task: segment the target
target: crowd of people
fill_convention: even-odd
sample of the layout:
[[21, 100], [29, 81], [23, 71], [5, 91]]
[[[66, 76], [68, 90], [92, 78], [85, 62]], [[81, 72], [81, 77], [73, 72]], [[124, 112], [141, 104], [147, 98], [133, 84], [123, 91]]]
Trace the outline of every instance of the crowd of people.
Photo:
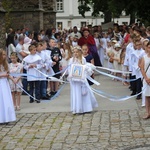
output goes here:
[[[58, 93], [60, 83], [57, 81], [48, 81], [46, 77], [51, 76], [60, 79], [66, 68], [68, 72], [62, 79], [66, 81], [66, 75], [70, 82], [71, 88], [71, 110], [74, 114], [79, 113], [91, 112], [98, 105], [94, 95], [89, 89], [93, 82], [88, 78], [84, 74], [94, 78], [93, 66], [106, 67], [110, 69], [110, 73], [114, 76], [114, 81], [118, 81], [117, 77], [121, 77], [125, 80], [122, 80], [123, 85], [128, 86], [132, 92], [131, 95], [135, 95], [137, 100], [142, 99], [142, 106], [146, 106], [146, 116], [142, 117], [146, 119], [150, 118], [150, 87], [149, 89], [150, 79], [149, 69], [150, 61], [150, 27], [139, 26], [135, 24], [131, 26], [114, 24], [114, 26], [106, 31], [103, 31], [101, 26], [95, 26], [81, 27], [79, 31], [76, 25], [68, 30], [57, 30], [56, 28], [31, 32], [25, 29], [17, 29], [15, 32], [11, 27], [6, 35], [6, 50], [0, 50], [0, 85], [5, 84], [8, 93], [6, 98], [5, 94], [4, 88], [0, 88], [1, 92], [0, 96], [3, 101], [0, 110], [6, 110], [6, 112], [0, 114], [0, 123], [14, 121], [15, 117], [13, 110], [21, 110], [20, 106], [21, 94], [25, 95], [28, 94], [30, 98], [29, 102], [32, 103], [35, 101], [39, 103], [43, 100], [49, 100]], [[6, 119], [3, 115], [11, 112], [12, 116], [6, 115]], [[9, 99], [13, 103], [7, 102], [3, 99]], [[87, 103], [82, 103], [85, 98]], [[93, 65], [85, 65], [90, 62]], [[112, 69], [119, 70], [114, 72], [113, 73]], [[103, 65], [106, 59], [107, 64]], [[9, 82], [7, 82], [6, 78], [9, 78]], [[80, 73], [81, 69], [85, 72]], [[6, 102], [10, 104], [7, 106]], [[24, 76], [20, 75], [23, 73]]]

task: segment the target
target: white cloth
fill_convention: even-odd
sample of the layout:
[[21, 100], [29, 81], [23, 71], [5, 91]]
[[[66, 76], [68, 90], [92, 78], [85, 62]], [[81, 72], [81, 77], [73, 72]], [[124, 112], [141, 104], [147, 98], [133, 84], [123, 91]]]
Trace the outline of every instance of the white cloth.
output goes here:
[[79, 40], [82, 36], [80, 32], [75, 32], [77, 33], [73, 32], [69, 34], [69, 36], [74, 37], [76, 36]]
[[131, 55], [134, 50], [132, 41], [131, 43], [128, 44], [126, 48], [125, 57], [124, 62], [124, 66], [127, 66], [130, 72], [131, 70], [132, 72], [131, 61]]
[[[16, 120], [15, 110], [14, 109], [12, 97], [10, 88], [9, 83], [7, 78], [2, 78], [1, 76], [0, 81], [0, 123], [4, 123], [11, 122]], [[5, 73], [6, 72], [0, 72], [1, 75]]]
[[51, 58], [51, 51], [49, 50], [43, 50], [42, 53], [43, 51], [46, 55], [48, 60], [48, 64], [47, 68], [48, 66], [46, 74], [50, 76], [53, 76], [55, 74], [52, 68], [52, 62], [53, 62]]
[[113, 47], [107, 47], [106, 50], [106, 54], [108, 59], [107, 60], [107, 67], [111, 69], [115, 68], [113, 67], [113, 63], [111, 63], [109, 62], [110, 58], [109, 55], [113, 54]]
[[24, 43], [23, 46], [24, 49], [23, 50], [26, 54], [30, 54], [30, 53], [29, 49], [28, 49], [31, 44], [27, 43]]
[[[145, 68], [144, 69], [148, 78], [150, 78], [150, 66], [149, 65], [150, 64], [150, 57], [147, 56], [147, 55], [144, 55], [143, 59], [144, 58], [144, 66]], [[143, 93], [145, 96], [150, 96], [150, 85], [149, 85], [146, 83], [145, 79], [143, 80], [143, 87], [145, 87], [145, 90], [143, 91]], [[148, 70], [146, 71], [146, 70]], [[148, 67], [149, 66], [149, 67]], [[148, 69], [147, 69], [148, 68]]]
[[[10, 73], [15, 73], [19, 74], [22, 73], [23, 65], [20, 63], [15, 63], [17, 64], [10, 63], [9, 66]], [[22, 87], [22, 82], [20, 78], [19, 81], [17, 83], [19, 86], [16, 85], [16, 84], [15, 85], [11, 79], [9, 79], [9, 83], [10, 85], [11, 91], [15, 91], [20, 92], [23, 90], [19, 87]], [[14, 79], [18, 77], [17, 75], [17, 77], [13, 77], [13, 75], [11, 75]]]
[[22, 46], [19, 42], [16, 47], [16, 52], [20, 61], [24, 60], [23, 59], [22, 55], [20, 54], [24, 49], [23, 44]]
[[8, 55], [9, 59], [12, 52], [16, 52], [16, 49], [14, 45], [13, 44], [9, 44], [8, 49]]
[[138, 50], [134, 50], [132, 54], [131, 55], [132, 72], [132, 75], [135, 75], [136, 77], [136, 79], [142, 78], [142, 75], [140, 69], [138, 65], [140, 59], [145, 55], [145, 51], [142, 49]]
[[[27, 56], [23, 59], [24, 66], [25, 67], [23, 68], [27, 70], [27, 74], [29, 74], [29, 76], [27, 76], [27, 81], [37, 81], [42, 79], [41, 76], [42, 78], [42, 74], [38, 71], [36, 70], [40, 70], [42, 67], [42, 60], [40, 56], [36, 54], [32, 55], [31, 54]], [[36, 68], [30, 68], [28, 67], [32, 64], [36, 64]]]
[[49, 61], [47, 56], [45, 52], [43, 51], [39, 52], [37, 52], [37, 56], [38, 55], [41, 57], [42, 61], [42, 68], [39, 70], [44, 74], [41, 74], [42, 78], [41, 80], [46, 80], [46, 76], [45, 76], [47, 73], [48, 68], [49, 70]]
[[[113, 63], [114, 69], [119, 70], [121, 70], [121, 64], [116, 60], [114, 60]], [[117, 51], [115, 50], [113, 51], [114, 55], [114, 58], [119, 60], [120, 62], [120, 58], [121, 50]]]
[[[73, 114], [78, 113], [82, 113], [94, 111], [92, 110], [96, 107], [98, 107], [98, 104], [94, 95], [90, 89], [90, 87], [86, 79], [86, 77], [84, 81], [83, 80], [79, 81], [80, 80], [76, 81], [71, 79], [69, 80], [70, 82], [71, 94], [71, 110]], [[77, 59], [71, 58], [69, 62], [69, 65], [74, 64], [81, 64]], [[86, 63], [86, 61], [83, 57], [82, 59], [82, 64], [85, 65]], [[68, 69], [69, 73], [70, 71], [70, 66]], [[85, 72], [86, 74], [86, 71]]]

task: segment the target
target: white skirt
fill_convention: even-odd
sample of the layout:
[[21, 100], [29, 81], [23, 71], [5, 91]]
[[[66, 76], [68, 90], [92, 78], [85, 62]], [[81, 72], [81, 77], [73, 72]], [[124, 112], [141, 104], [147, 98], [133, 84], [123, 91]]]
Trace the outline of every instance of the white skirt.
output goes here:
[[150, 85], [147, 84], [144, 78], [143, 83], [143, 92], [144, 96], [150, 96]]
[[4, 123], [11, 122], [16, 120], [15, 110], [14, 109], [12, 97], [9, 83], [7, 79], [8, 78], [0, 78], [0, 123]]

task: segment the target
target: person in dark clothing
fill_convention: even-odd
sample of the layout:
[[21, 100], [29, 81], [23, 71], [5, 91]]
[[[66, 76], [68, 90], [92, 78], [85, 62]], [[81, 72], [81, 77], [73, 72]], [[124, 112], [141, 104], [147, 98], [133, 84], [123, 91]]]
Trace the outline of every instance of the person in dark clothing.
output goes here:
[[[54, 63], [55, 61], [55, 66], [54, 64], [52, 68], [55, 73], [57, 73], [61, 70], [59, 69], [60, 65], [60, 61], [62, 60], [62, 56], [59, 48], [57, 46], [56, 48], [56, 43], [54, 39], [51, 38], [49, 42], [50, 47], [49, 49], [51, 52], [51, 58]], [[51, 97], [55, 95], [56, 94], [58, 90], [59, 82], [56, 82], [50, 81], [50, 91]], [[53, 76], [59, 79], [61, 75], [61, 73], [57, 74], [56, 74]]]

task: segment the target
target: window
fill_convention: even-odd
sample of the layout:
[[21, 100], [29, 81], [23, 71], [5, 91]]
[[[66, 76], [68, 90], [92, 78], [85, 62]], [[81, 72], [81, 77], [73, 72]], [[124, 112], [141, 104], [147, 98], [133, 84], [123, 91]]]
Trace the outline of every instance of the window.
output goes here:
[[79, 3], [79, 7], [81, 5], [85, 5], [87, 3], [84, 1], [80, 1]]
[[56, 10], [59, 11], [63, 11], [63, 0], [57, 0], [56, 3]]
[[128, 22], [122, 22], [123, 25], [128, 25]]
[[57, 22], [57, 28], [61, 29], [61, 31], [63, 27], [63, 23], [61, 22]]
[[70, 21], [68, 21], [68, 27], [71, 27], [72, 26], [72, 22]]
[[86, 22], [81, 22], [81, 27], [86, 27]]

